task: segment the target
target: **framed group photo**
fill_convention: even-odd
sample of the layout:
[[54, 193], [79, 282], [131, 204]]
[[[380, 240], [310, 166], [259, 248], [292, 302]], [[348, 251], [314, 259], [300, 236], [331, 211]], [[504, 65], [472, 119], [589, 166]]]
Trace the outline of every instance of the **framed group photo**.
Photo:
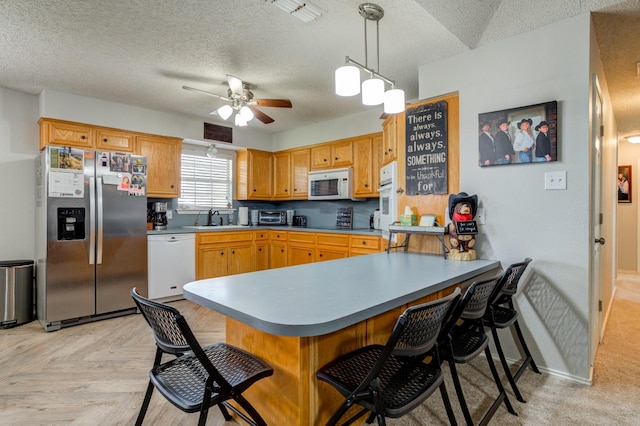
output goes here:
[[632, 199], [631, 200], [632, 176], [632, 165], [619, 165], [618, 168], [617, 184], [618, 200], [619, 203], [631, 203]]
[[538, 104], [478, 114], [478, 146], [479, 166], [483, 167], [516, 164], [544, 163], [558, 160], [558, 123], [557, 100]]

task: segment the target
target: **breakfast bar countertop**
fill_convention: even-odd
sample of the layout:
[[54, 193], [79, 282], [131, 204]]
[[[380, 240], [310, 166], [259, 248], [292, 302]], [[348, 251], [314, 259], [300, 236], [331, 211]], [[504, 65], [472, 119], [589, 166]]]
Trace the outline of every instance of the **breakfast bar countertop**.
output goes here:
[[446, 288], [466, 281], [485, 273], [499, 270], [500, 262], [492, 260], [452, 261], [438, 256], [416, 253], [394, 252], [367, 255], [336, 260], [195, 281], [185, 285], [183, 290], [185, 298], [264, 332], [284, 336], [317, 336], [330, 333], [367, 319]]

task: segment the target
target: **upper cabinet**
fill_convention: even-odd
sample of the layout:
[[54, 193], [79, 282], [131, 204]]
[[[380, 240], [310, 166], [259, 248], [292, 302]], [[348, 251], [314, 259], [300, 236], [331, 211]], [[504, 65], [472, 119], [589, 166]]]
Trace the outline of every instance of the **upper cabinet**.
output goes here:
[[311, 170], [319, 170], [333, 168], [349, 167], [353, 165], [352, 139], [347, 139], [316, 146], [311, 148]]
[[237, 156], [236, 191], [236, 198], [239, 200], [272, 200], [273, 153], [269, 152], [249, 149], [238, 151]]
[[300, 199], [307, 199], [308, 195], [308, 176], [310, 165], [310, 149], [298, 149], [296, 150], [281, 151], [273, 154], [274, 162], [274, 191], [273, 198], [277, 200]]
[[40, 150], [49, 145], [69, 146], [103, 151], [131, 153], [147, 157], [147, 196], [161, 198], [178, 198], [180, 194], [180, 164], [182, 140], [178, 138], [150, 135], [116, 129], [45, 118], [41, 118], [39, 122], [40, 126]]
[[147, 197], [170, 198], [180, 198], [181, 171], [181, 155], [182, 143], [181, 139], [167, 137], [148, 135], [137, 135], [135, 153], [147, 157]]
[[134, 143], [135, 133], [123, 131], [116, 129], [104, 128], [77, 123], [43, 118], [39, 120], [40, 126], [40, 150], [49, 145], [58, 145], [101, 150], [107, 151], [128, 152], [134, 152]]
[[379, 197], [378, 187], [379, 185], [379, 158], [381, 150], [380, 146], [382, 139], [382, 134], [375, 134], [353, 139], [354, 189], [354, 197], [359, 198]]
[[397, 131], [397, 121], [399, 116], [402, 117], [405, 115], [395, 114], [388, 117], [383, 123], [382, 155], [382, 162], [381, 166], [397, 159], [398, 138]]

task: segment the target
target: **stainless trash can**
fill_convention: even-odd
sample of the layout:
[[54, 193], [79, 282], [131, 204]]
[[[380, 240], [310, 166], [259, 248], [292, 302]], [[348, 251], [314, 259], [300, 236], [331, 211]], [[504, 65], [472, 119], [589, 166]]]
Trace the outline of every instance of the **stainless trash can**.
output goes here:
[[31, 322], [34, 318], [34, 287], [33, 283], [34, 273], [34, 262], [27, 260], [15, 260], [13, 261], [0, 261], [0, 328], [7, 328]]

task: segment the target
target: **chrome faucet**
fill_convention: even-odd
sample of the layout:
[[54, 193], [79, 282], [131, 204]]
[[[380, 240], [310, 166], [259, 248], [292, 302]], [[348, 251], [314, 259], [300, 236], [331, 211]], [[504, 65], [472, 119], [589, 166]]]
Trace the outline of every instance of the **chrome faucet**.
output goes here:
[[214, 226], [213, 221], [213, 216], [217, 214], [219, 217], [219, 225], [223, 225], [223, 220], [219, 213], [219, 211], [217, 210], [210, 209], [208, 213], [207, 227], [208, 226]]

